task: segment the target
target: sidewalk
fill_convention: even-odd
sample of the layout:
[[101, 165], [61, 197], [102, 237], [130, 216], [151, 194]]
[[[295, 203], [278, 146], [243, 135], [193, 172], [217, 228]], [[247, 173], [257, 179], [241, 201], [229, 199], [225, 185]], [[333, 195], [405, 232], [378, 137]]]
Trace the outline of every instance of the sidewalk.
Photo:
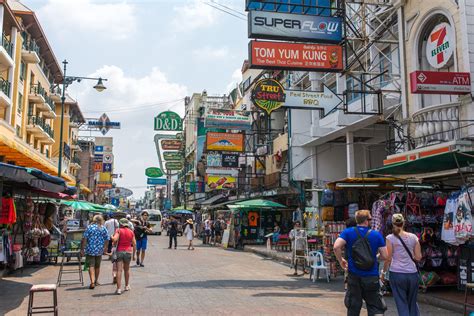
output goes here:
[[[420, 293], [418, 297], [419, 302], [427, 304], [448, 310], [459, 313], [463, 313], [464, 292], [458, 290], [454, 288], [434, 288], [432, 289], [428, 289], [428, 293]], [[249, 252], [268, 258], [270, 258], [276, 261], [287, 264], [291, 264], [291, 252], [281, 252], [274, 250], [270, 250], [264, 245], [248, 245], [244, 247], [244, 251]], [[335, 282], [342, 282], [342, 278], [337, 278]], [[474, 303], [474, 297], [471, 297], [470, 301]]]

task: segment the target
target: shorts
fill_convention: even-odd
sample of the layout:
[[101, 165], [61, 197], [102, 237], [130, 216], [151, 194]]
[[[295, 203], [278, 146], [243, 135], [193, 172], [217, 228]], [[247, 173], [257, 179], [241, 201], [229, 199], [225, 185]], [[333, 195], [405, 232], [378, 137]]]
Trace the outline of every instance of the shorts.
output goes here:
[[220, 231], [215, 231], [215, 236], [217, 237], [221, 237], [222, 236], [222, 232]]
[[136, 247], [137, 251], [144, 250], [148, 249], [147, 248], [147, 238], [144, 238], [136, 240]]
[[207, 236], [211, 236], [211, 230], [210, 229], [206, 229], [205, 231], [205, 235]]
[[102, 255], [97, 256], [87, 255], [86, 256], [86, 263], [87, 263], [89, 267], [100, 268], [102, 257]]
[[121, 252], [117, 252], [117, 262], [123, 261], [125, 263], [130, 263], [132, 258], [132, 254], [129, 252], [123, 251], [119, 251]]
[[106, 252], [110, 253], [112, 252], [113, 244], [111, 237], [108, 243], [108, 251]]

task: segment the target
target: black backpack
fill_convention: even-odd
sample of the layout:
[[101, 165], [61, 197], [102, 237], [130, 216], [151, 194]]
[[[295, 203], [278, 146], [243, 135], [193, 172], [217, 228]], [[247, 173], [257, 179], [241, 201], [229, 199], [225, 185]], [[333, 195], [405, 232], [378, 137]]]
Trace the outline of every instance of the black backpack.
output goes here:
[[370, 270], [374, 267], [375, 261], [371, 247], [368, 238], [367, 238], [371, 231], [370, 228], [367, 232], [363, 238], [357, 227], [353, 227], [358, 237], [352, 246], [351, 254], [354, 264], [358, 269], [366, 271]]

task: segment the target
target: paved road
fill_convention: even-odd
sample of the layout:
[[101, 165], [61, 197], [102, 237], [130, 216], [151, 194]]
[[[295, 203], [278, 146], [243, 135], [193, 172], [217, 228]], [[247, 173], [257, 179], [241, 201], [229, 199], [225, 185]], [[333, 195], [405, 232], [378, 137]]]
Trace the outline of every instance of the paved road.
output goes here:
[[[289, 267], [248, 253], [229, 251], [211, 247], [198, 246], [195, 251], [188, 251], [185, 246], [174, 250], [167, 250], [165, 237], [152, 236], [149, 241], [149, 249], [144, 268], [132, 267], [132, 292], [126, 292], [120, 296], [114, 295], [114, 287], [111, 283], [111, 264], [107, 261], [103, 262], [103, 270], [100, 280], [103, 285], [92, 290], [76, 285], [61, 287], [59, 293], [60, 314], [67, 315], [166, 315], [345, 315], [345, 309], [343, 305], [342, 281], [311, 283], [307, 277], [292, 277]], [[27, 297], [31, 284], [46, 283], [54, 283], [57, 275], [58, 267], [48, 266], [40, 269], [26, 269], [23, 276], [10, 277], [0, 281], [0, 315], [26, 315]], [[455, 315], [452, 313], [422, 304], [422, 315]], [[388, 298], [389, 312], [385, 315], [396, 315], [393, 299]], [[37, 303], [46, 303], [45, 299], [39, 299]]]

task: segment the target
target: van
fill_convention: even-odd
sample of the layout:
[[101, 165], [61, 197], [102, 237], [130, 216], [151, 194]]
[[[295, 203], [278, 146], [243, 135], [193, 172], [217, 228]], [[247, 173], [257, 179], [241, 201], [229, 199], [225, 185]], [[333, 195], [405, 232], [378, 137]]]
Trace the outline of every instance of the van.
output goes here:
[[149, 218], [148, 220], [149, 222], [152, 226], [152, 230], [153, 234], [161, 235], [162, 231], [162, 224], [161, 226], [162, 218], [162, 214], [160, 210], [157, 210], [149, 209], [147, 210], [142, 210], [149, 213]]

